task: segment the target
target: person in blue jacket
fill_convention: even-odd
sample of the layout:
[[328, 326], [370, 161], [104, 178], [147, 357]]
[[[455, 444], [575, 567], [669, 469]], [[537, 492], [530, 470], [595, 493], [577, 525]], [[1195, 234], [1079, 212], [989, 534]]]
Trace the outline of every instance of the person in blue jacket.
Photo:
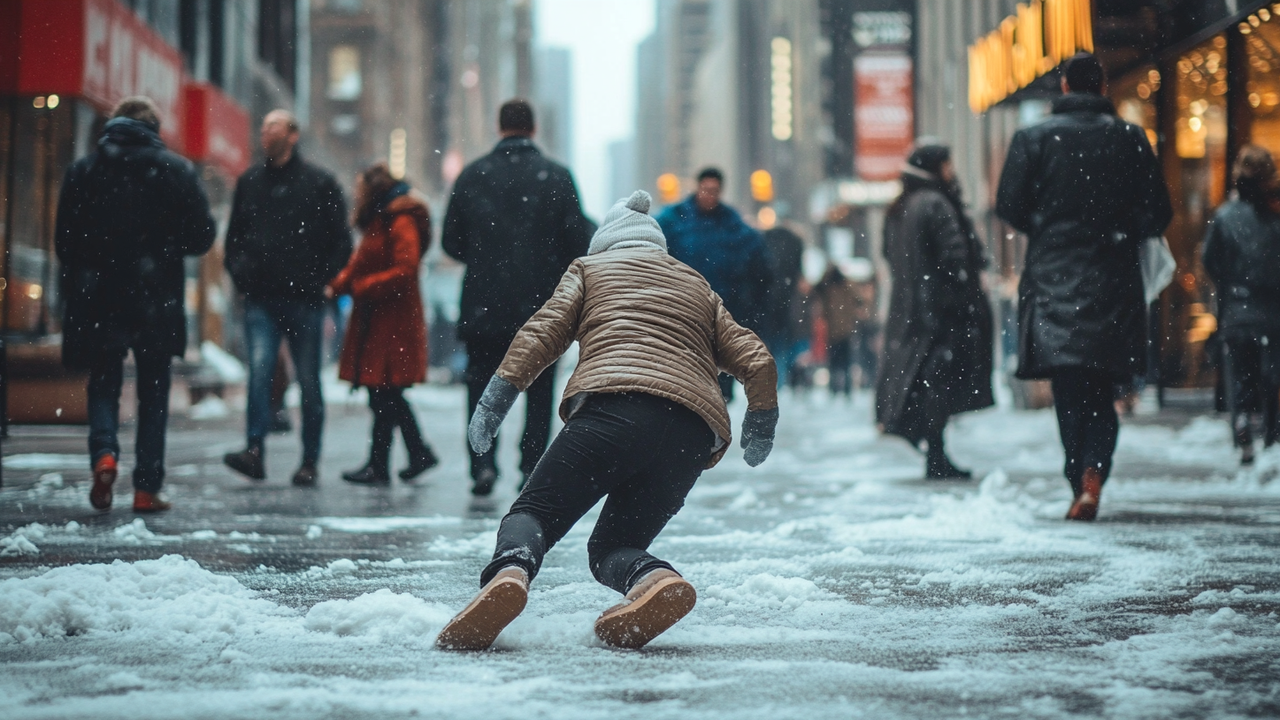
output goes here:
[[[760, 233], [746, 224], [738, 212], [720, 201], [724, 180], [723, 173], [717, 168], [707, 167], [697, 175], [697, 190], [684, 201], [667, 207], [656, 218], [666, 238], [671, 256], [691, 267], [703, 276], [737, 322], [759, 333], [771, 282], [767, 247]], [[733, 378], [726, 374], [720, 374], [721, 391], [727, 402], [733, 395]]]

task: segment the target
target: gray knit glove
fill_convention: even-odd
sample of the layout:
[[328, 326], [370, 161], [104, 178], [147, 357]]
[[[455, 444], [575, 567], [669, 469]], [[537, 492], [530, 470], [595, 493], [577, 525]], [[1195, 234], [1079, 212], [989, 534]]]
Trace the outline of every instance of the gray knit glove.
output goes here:
[[741, 447], [745, 449], [744, 458], [748, 466], [755, 467], [763, 463], [772, 450], [776, 426], [779, 416], [779, 412], [777, 408], [766, 410], [748, 411], [745, 416], [741, 434]]
[[476, 453], [482, 454], [490, 450], [499, 428], [520, 392], [513, 384], [495, 374], [491, 379], [482, 395], [469, 423], [468, 436], [471, 447]]

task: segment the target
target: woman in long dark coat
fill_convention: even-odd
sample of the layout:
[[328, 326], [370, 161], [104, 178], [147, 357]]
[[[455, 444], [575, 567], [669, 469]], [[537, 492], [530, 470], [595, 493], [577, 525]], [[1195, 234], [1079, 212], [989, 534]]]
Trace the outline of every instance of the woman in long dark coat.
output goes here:
[[412, 410], [403, 395], [403, 389], [426, 380], [427, 352], [426, 324], [419, 286], [419, 266], [425, 247], [430, 241], [430, 219], [426, 203], [412, 193], [409, 184], [395, 180], [384, 163], [374, 164], [357, 177], [355, 225], [366, 233], [349, 263], [329, 285], [329, 295], [351, 294], [354, 302], [340, 360], [339, 378], [369, 389], [369, 404], [374, 416], [370, 455], [365, 467], [343, 474], [343, 479], [353, 483], [383, 485], [390, 483], [389, 462], [394, 430], [400, 428], [409, 456], [409, 466], [398, 474], [408, 481], [439, 462], [424, 440]]
[[942, 433], [951, 415], [993, 405], [991, 379], [993, 338], [990, 305], [979, 279], [986, 262], [983, 250], [963, 209], [948, 146], [923, 138], [917, 142], [902, 172], [903, 192], [888, 209], [884, 233], [884, 253], [891, 269], [892, 283], [888, 320], [885, 326], [883, 356], [877, 386], [876, 419], [884, 432], [901, 436], [917, 448], [925, 446], [927, 479], [969, 478], [972, 474], [955, 466], [945, 452]]
[[1242, 464], [1251, 464], [1254, 458], [1251, 412], [1262, 412], [1265, 447], [1280, 441], [1280, 353], [1275, 348], [1280, 342], [1280, 213], [1280, 203], [1274, 159], [1265, 148], [1248, 144], [1239, 151], [1233, 172], [1237, 193], [1217, 210], [1208, 228], [1202, 251], [1204, 267], [1217, 288], [1219, 334], [1222, 339], [1224, 383], [1236, 446], [1240, 447]]

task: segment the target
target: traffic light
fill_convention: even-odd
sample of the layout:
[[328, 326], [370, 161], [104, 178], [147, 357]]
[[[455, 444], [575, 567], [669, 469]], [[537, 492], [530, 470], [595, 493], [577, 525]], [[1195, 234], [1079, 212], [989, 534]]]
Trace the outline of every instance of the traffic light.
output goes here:
[[676, 202], [680, 196], [680, 180], [674, 173], [664, 173], [657, 178], [656, 184], [662, 202], [667, 204]]
[[750, 185], [752, 198], [757, 201], [762, 202], [769, 202], [773, 200], [774, 196], [774, 189], [771, 175], [768, 171], [761, 169], [753, 172], [750, 177]]

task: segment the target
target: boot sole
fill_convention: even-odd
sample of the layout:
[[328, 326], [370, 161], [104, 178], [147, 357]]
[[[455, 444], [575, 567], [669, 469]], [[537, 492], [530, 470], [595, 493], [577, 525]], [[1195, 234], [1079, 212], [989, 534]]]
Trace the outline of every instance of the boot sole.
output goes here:
[[497, 580], [482, 590], [479, 596], [448, 623], [436, 639], [436, 646], [443, 650], [476, 651], [488, 649], [504, 628], [512, 622], [525, 608], [527, 601], [527, 590], [519, 580], [509, 577]]
[[91, 507], [101, 511], [109, 510], [113, 502], [113, 492], [112, 487], [116, 478], [116, 473], [111, 473], [109, 478], [99, 478], [95, 476], [94, 483], [91, 489], [90, 496]]
[[639, 649], [670, 628], [690, 612], [696, 604], [696, 590], [684, 578], [674, 577], [661, 580], [651, 589], [639, 598], [623, 606], [605, 612], [595, 623], [595, 633], [600, 640], [609, 646], [626, 649]]
[[1091, 503], [1083, 503], [1073, 506], [1069, 511], [1066, 517], [1067, 520], [1084, 521], [1095, 521], [1100, 504], [1096, 501]]

